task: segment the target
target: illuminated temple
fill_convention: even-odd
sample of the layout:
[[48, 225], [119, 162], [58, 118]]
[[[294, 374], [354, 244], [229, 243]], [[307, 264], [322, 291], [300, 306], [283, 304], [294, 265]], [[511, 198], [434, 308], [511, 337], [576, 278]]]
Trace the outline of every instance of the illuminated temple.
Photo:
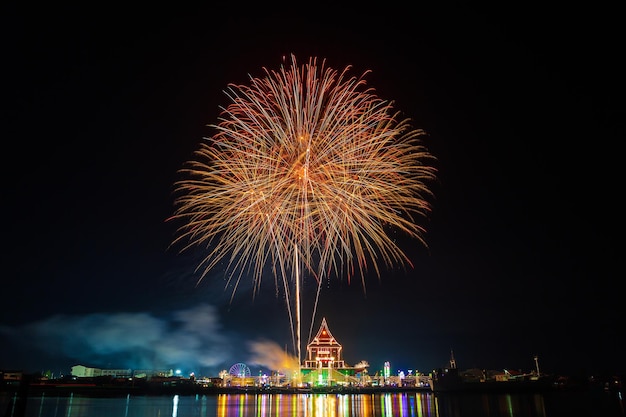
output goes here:
[[316, 335], [307, 346], [307, 358], [305, 359], [301, 368], [302, 382], [310, 386], [354, 385], [359, 383], [363, 373], [366, 373], [367, 363], [362, 362], [353, 367], [347, 366], [342, 357], [342, 347], [333, 336], [328, 327], [327, 320], [323, 318], [319, 329]]

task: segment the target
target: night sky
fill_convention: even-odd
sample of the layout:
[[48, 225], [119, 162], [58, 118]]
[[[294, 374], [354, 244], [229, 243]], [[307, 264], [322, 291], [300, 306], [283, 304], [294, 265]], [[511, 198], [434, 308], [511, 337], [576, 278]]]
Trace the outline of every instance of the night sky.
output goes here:
[[[2, 272], [0, 327], [0, 369], [67, 374], [73, 365], [141, 369], [177, 368], [211, 376], [241, 361], [254, 371], [272, 366], [259, 359], [252, 346], [292, 347], [290, 325], [284, 300], [276, 294], [273, 277], [264, 278], [261, 290], [253, 299], [250, 281], [230, 300], [223, 271], [215, 270], [198, 285], [195, 269], [200, 252], [180, 253], [170, 245], [176, 234], [175, 224], [166, 220], [173, 214], [174, 184], [183, 165], [217, 121], [227, 85], [263, 75], [262, 68], [278, 69], [284, 55], [295, 54], [301, 64], [316, 56], [338, 71], [351, 64], [353, 76], [370, 69], [367, 84], [428, 133], [423, 142], [437, 159], [431, 214], [423, 220], [428, 248], [407, 238], [402, 244], [414, 268], [385, 270], [380, 278], [367, 276], [365, 293], [359, 282], [336, 276], [323, 284], [313, 331], [324, 316], [349, 365], [368, 360], [372, 374], [389, 361], [392, 369], [428, 371], [446, 365], [452, 349], [459, 368], [533, 369], [536, 354], [542, 371], [566, 374], [626, 373], [622, 336], [625, 325], [623, 279], [621, 180], [618, 160], [625, 135], [623, 40], [626, 36], [616, 10], [523, 8], [488, 9], [416, 7], [405, 9], [392, 3], [373, 9], [317, 5], [311, 10], [243, 6], [153, 6], [149, 9], [46, 6], [38, 9], [12, 4], [2, 6], [3, 108]], [[310, 321], [314, 290], [303, 289], [303, 310]]]

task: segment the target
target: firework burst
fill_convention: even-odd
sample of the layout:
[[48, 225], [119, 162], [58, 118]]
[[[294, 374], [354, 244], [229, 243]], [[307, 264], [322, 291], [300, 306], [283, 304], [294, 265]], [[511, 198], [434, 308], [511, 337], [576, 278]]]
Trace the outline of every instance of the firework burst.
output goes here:
[[380, 277], [380, 268], [412, 263], [388, 232], [396, 229], [424, 244], [424, 228], [414, 221], [430, 212], [428, 183], [435, 178], [434, 159], [421, 142], [422, 130], [412, 128], [410, 120], [400, 118], [392, 103], [378, 98], [373, 89], [367, 87], [364, 74], [360, 77], [349, 76], [350, 66], [339, 72], [312, 58], [300, 67], [293, 56], [276, 71], [264, 69], [266, 76], [259, 78], [250, 77], [250, 85], [229, 85], [226, 94], [230, 102], [214, 126], [215, 134], [200, 145], [193, 158], [181, 171], [185, 178], [176, 183], [176, 208], [173, 217], [185, 221], [173, 243], [184, 242], [183, 251], [199, 244], [208, 250], [198, 266], [201, 281], [219, 262], [227, 262], [228, 285], [233, 285], [233, 296], [242, 278], [251, 275], [255, 291], [259, 289], [264, 268], [271, 267], [278, 292], [281, 285], [288, 296], [292, 284], [300, 285], [299, 274], [304, 273], [320, 282], [331, 275], [351, 277], [359, 276], [365, 289], [365, 273], [372, 268]]

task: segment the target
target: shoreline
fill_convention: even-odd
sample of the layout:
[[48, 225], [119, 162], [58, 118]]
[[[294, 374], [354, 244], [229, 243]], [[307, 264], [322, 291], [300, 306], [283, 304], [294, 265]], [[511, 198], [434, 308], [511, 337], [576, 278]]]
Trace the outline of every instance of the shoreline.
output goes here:
[[0, 381], [0, 394], [7, 393], [12, 396], [24, 398], [28, 397], [51, 396], [61, 397], [74, 396], [92, 397], [149, 396], [181, 395], [185, 396], [200, 395], [247, 394], [251, 395], [276, 394], [329, 394], [334, 395], [345, 394], [428, 393], [435, 395], [456, 394], [480, 394], [549, 393], [602, 390], [608, 391], [621, 390], [621, 378], [608, 383], [604, 380], [582, 381], [568, 381], [564, 383], [549, 380], [539, 384], [519, 382], [469, 383], [446, 384], [437, 387], [437, 381], [431, 381], [435, 385], [411, 386], [388, 385], [384, 386], [343, 386], [339, 385], [308, 387], [274, 386], [225, 386], [210, 384], [204, 384], [184, 379], [176, 379], [168, 381], [132, 380], [95, 380], [83, 381], [57, 380], [43, 381], [36, 379], [25, 378], [21, 380]]
[[395, 387], [391, 386], [383, 387], [342, 387], [338, 386], [307, 388], [279, 387], [223, 387], [213, 386], [207, 387], [199, 385], [173, 386], [124, 386], [80, 384], [32, 384], [25, 386], [10, 385], [0, 388], [0, 392], [7, 392], [21, 396], [80, 396], [103, 397], [114, 397], [131, 395], [142, 396], [182, 395], [186, 396], [193, 395], [248, 394], [252, 395], [263, 394], [366, 394], [412, 392], [419, 392], [432, 393], [431, 387]]

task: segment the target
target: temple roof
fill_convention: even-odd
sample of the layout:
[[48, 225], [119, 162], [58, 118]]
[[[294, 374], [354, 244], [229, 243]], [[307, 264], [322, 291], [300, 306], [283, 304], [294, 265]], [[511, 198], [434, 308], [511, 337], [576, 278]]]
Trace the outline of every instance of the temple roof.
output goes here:
[[340, 346], [333, 336], [328, 327], [327, 322], [325, 318], [323, 318], [319, 329], [311, 344], [315, 344], [332, 345]]

